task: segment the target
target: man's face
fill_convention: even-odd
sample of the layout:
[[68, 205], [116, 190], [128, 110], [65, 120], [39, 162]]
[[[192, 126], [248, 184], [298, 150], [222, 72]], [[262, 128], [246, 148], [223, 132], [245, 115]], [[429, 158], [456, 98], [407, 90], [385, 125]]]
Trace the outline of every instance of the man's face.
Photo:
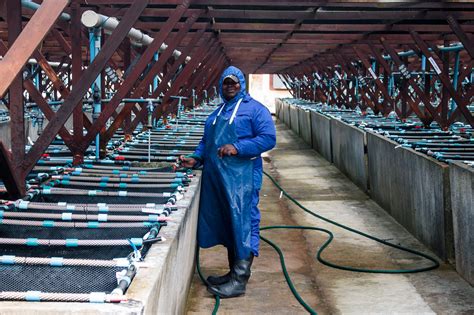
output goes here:
[[233, 79], [227, 78], [223, 81], [223, 83], [222, 90], [224, 98], [227, 100], [229, 100], [236, 96], [240, 91], [241, 89], [240, 83], [237, 83], [232, 80]]

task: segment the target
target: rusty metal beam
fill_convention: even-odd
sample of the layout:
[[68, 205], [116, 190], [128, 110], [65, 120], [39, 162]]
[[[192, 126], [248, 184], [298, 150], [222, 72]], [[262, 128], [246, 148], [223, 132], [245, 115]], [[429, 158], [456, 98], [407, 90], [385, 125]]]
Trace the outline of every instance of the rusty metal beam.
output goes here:
[[[48, 120], [50, 120], [54, 117], [54, 113], [46, 101], [41, 94], [36, 88], [31, 80], [27, 80], [23, 82], [25, 88], [30, 95], [34, 102], [36, 102], [38, 106]], [[71, 151], [73, 151], [75, 147], [74, 143], [71, 136], [67, 130], [63, 127], [59, 130], [59, 134], [66, 144]], [[0, 54], [4, 54], [7, 50], [7, 48], [3, 42], [0, 42]], [[23, 138], [25, 137], [23, 134]], [[14, 128], [18, 129], [17, 127]]]
[[[139, 86], [134, 92], [135, 97], [142, 94], [146, 86], [150, 84], [153, 78], [156, 73], [160, 73], [165, 64], [169, 59], [173, 51], [183, 39], [192, 26], [199, 17], [200, 13], [193, 15], [185, 21], [186, 22], [180, 30], [177, 36], [173, 38], [168, 47], [162, 54], [160, 60], [154, 64], [147, 75], [142, 81]], [[161, 82], [166, 81], [166, 75], [161, 78]], [[160, 84], [157, 89], [159, 89], [166, 84]], [[200, 30], [198, 34], [203, 34], [204, 30]], [[187, 46], [187, 54], [191, 50]], [[158, 93], [152, 92], [155, 95], [160, 94]], [[187, 55], [182, 52], [182, 55]], [[184, 62], [183, 58], [180, 59]]]
[[228, 62], [224, 53], [223, 52], [223, 48], [219, 44], [218, 48], [219, 56], [218, 61], [214, 64], [211, 63], [207, 71], [207, 72], [203, 78], [200, 88], [201, 90], [209, 88], [212, 81], [215, 76], [220, 74], [223, 69], [220, 69], [225, 66]]
[[[165, 94], [162, 100], [162, 104], [166, 107], [169, 99], [173, 94], [178, 94], [180, 90], [184, 85], [203, 58], [206, 53], [208, 48], [207, 44], [208, 44], [206, 39], [192, 56], [194, 56], [190, 63], [187, 64], [172, 83], [172, 85], [169, 90]], [[189, 50], [197, 43], [199, 39], [203, 34], [203, 30], [196, 32], [194, 41], [190, 43], [187, 49]], [[171, 71], [171, 73], [176, 73], [177, 65]], [[154, 95], [158, 94], [158, 90]]]
[[[271, 1], [267, 0], [193, 0], [193, 5], [221, 5], [232, 6], [243, 5], [247, 6], [251, 5], [275, 7], [285, 7], [290, 6], [305, 7], [307, 6], [312, 7], [316, 6], [325, 8], [327, 6], [341, 8], [350, 8], [355, 7], [364, 8], [393, 9], [402, 8], [408, 6], [413, 9], [462, 9], [474, 7], [472, 3], [464, 2], [460, 2], [451, 0], [440, 2], [412, 2], [408, 3], [397, 1], [383, 3], [376, 1], [346, 0], [343, 2], [337, 0], [321, 1], [308, 0], [304, 1], [275, 0]], [[76, 0], [80, 3], [91, 5], [110, 4], [131, 4], [134, 0]], [[150, 4], [159, 5], [177, 5], [181, 3], [181, 0], [150, 0]]]
[[460, 92], [456, 91], [452, 85], [448, 74], [449, 72], [449, 67], [446, 69], [441, 69], [434, 59], [432, 54], [429, 50], [429, 48], [417, 32], [410, 32], [414, 40], [434, 69], [436, 74], [441, 81], [443, 85], [446, 89], [451, 97], [453, 98], [457, 105], [456, 109], [453, 113], [455, 116], [459, 110], [464, 116], [469, 124], [474, 128], [474, 117], [467, 107], [470, 98], [465, 96], [463, 97]]
[[[177, 91], [179, 87], [183, 80], [182, 78], [190, 74], [190, 71], [195, 70], [194, 66], [198, 64], [202, 59], [202, 53], [200, 54], [202, 49], [197, 51], [192, 57], [191, 61], [185, 65], [183, 69], [178, 76], [172, 83], [170, 90], [166, 91], [168, 84], [176, 73], [179, 66], [184, 64], [185, 57], [191, 50], [202, 36], [205, 30], [200, 30], [194, 34], [194, 39], [183, 51], [183, 53], [168, 70], [168, 73], [164, 76], [157, 89], [153, 92], [152, 97], [158, 97], [162, 92], [166, 92], [162, 99], [162, 105], [160, 106], [165, 106], [173, 92]], [[147, 109], [143, 107], [140, 112], [137, 116], [132, 122], [132, 129], [136, 128], [141, 119], [143, 119], [146, 117]], [[206, 41], [202, 44], [207, 48]], [[109, 133], [109, 138], [112, 133]], [[109, 129], [113, 127], [112, 125]], [[156, 107], [155, 110], [156, 113]]]
[[[128, 38], [127, 38], [121, 47], [122, 47], [123, 57], [123, 69], [128, 69], [131, 64], [131, 56], [132, 56], [130, 39]], [[126, 141], [127, 141], [131, 140], [133, 131], [131, 128], [131, 112], [130, 112], [126, 114], [125, 115], [123, 123], [124, 139]], [[127, 93], [126, 97], [129, 95]]]
[[[299, 30], [306, 32], [326, 32], [339, 33], [362, 32], [384, 32], [407, 32], [412, 30], [425, 33], [450, 33], [451, 29], [448, 25], [434, 24], [380, 24], [376, 23], [370, 24], [360, 24], [346, 23], [344, 21], [325, 24], [302, 24]], [[284, 32], [293, 30], [295, 24], [290, 22], [280, 23], [266, 22], [263, 19], [262, 22], [216, 22], [209, 28], [206, 22], [196, 23], [192, 29], [198, 29], [205, 28], [209, 31], [225, 31], [229, 30], [236, 31], [263, 31]], [[137, 27], [145, 29], [158, 30], [164, 25], [164, 22], [147, 21], [136, 23]], [[463, 25], [463, 29], [467, 32], [474, 32], [474, 25]], [[176, 26], [180, 27], [182, 23], [180, 23]]]
[[[172, 95], [170, 91], [175, 91], [177, 86], [179, 85], [179, 81], [186, 72], [186, 69], [192, 64], [194, 64], [202, 59], [197, 53], [192, 55], [192, 59], [191, 62], [184, 66], [185, 68], [171, 84], [172, 84], [171, 88], [167, 91], [166, 91], [168, 84], [171, 80], [172, 77], [176, 75], [179, 66], [184, 65], [184, 61], [187, 55], [189, 55], [191, 50], [202, 36], [205, 30], [200, 30], [194, 34], [195, 40], [189, 43], [187, 47], [182, 50], [182, 54], [174, 63], [168, 70], [168, 72], [162, 79], [157, 89], [153, 92], [152, 97], [156, 98], [164, 92], [166, 92], [162, 99], [162, 106], [164, 106], [168, 100], [171, 95]], [[142, 121], [146, 118], [147, 110], [144, 106], [131, 123], [131, 128], [134, 129], [136, 128], [140, 121]], [[113, 126], [112, 125], [108, 131], [110, 137], [116, 131], [110, 130]], [[208, 40], [204, 39], [205, 44], [207, 47], [207, 41]]]
[[[222, 47], [218, 45], [217, 47], [216, 54], [213, 54], [213, 59], [210, 59], [207, 67], [199, 78], [195, 89], [198, 91], [208, 90], [212, 81], [216, 78], [218, 78], [220, 74], [223, 70], [227, 63], [225, 55], [222, 50]], [[198, 98], [198, 102], [200, 102], [205, 98], [201, 92], [201, 96]], [[217, 61], [213, 61], [217, 59]]]
[[[23, 31], [13, 45], [10, 45], [8, 52], [0, 62], [0, 71], [2, 74], [0, 81], [0, 95], [3, 95], [18, 74], [26, 63], [33, 52], [38, 46], [46, 35], [64, 9], [68, 5], [68, 0], [44, 0], [39, 8], [25, 27]], [[16, 1], [8, 1], [6, 6], [10, 6]]]
[[[354, 87], [351, 88], [347, 82], [344, 81], [346, 80], [341, 80], [344, 87], [347, 92], [347, 98], [346, 98], [348, 103], [351, 104], [350, 108], [355, 108], [359, 105], [356, 100], [354, 93], [355, 89]], [[347, 61], [342, 54], [338, 54], [334, 56], [339, 60], [341, 67], [341, 71], [347, 75], [349, 77], [353, 76], [353, 75], [350, 69], [348, 69], [347, 65], [346, 67]], [[312, 71], [307, 71], [310, 72]]]
[[8, 192], [10, 199], [14, 200], [23, 197], [25, 193], [25, 181], [23, 176], [17, 170], [17, 169], [13, 163], [14, 159], [10, 151], [6, 147], [2, 141], [0, 141], [0, 177], [3, 181]]
[[[73, 86], [79, 83], [82, 72], [82, 32], [80, 27], [72, 27], [70, 31], [71, 35], [72, 72], [72, 82]], [[83, 138], [84, 120], [83, 105], [81, 100], [75, 107], [73, 111], [73, 127], [74, 141], [76, 144], [80, 144]], [[71, 6], [71, 21], [72, 25], [80, 25], [81, 10], [79, 4], [73, 3]], [[84, 151], [77, 149], [73, 153], [73, 164], [76, 165], [84, 163]]]
[[209, 43], [209, 48], [206, 54], [202, 59], [201, 65], [197, 67], [193, 74], [191, 76], [186, 83], [186, 88], [185, 95], [190, 96], [192, 92], [192, 89], [195, 89], [197, 93], [197, 88], [202, 78], [209, 68], [212, 63], [219, 59], [220, 51], [218, 42], [215, 40]]
[[[389, 77], [392, 73], [390, 66], [387, 62], [383, 57], [382, 52], [378, 48], [373, 45], [368, 45], [369, 49], [371, 50], [372, 54], [376, 59], [378, 63], [384, 70], [384, 90], [388, 92], [388, 83]], [[397, 105], [397, 100], [390, 96], [391, 105], [397, 114], [400, 119], [406, 119], [411, 112], [407, 110], [406, 105], [411, 101], [407, 98], [403, 99], [402, 105], [402, 109], [400, 110]], [[408, 91], [406, 82], [401, 82], [407, 92]], [[414, 107], [410, 104], [410, 108]]]
[[[98, 119], [93, 124], [83, 141], [82, 148], [85, 149], [93, 139], [113, 113], [120, 102], [130, 91], [136, 83], [136, 81], [147, 66], [154, 54], [158, 50], [173, 28], [186, 11], [189, 5], [189, 1], [185, 0], [183, 4], [178, 6], [168, 20], [167, 27], [162, 28], [159, 33], [155, 35], [153, 42], [149, 45], [125, 80], [112, 98], [107, 107], [102, 112]], [[118, 127], [122, 124], [126, 112], [131, 110], [134, 104], [126, 104], [120, 113], [125, 113], [118, 116], [113, 122], [117, 121]]]
[[382, 112], [385, 116], [389, 114], [391, 109], [393, 106], [393, 100], [391, 96], [389, 94], [384, 84], [383, 83], [376, 74], [371, 67], [370, 63], [364, 56], [360, 50], [355, 47], [354, 46], [354, 50], [366, 69], [370, 74], [379, 90], [383, 94], [384, 98], [384, 102], [389, 103], [387, 107], [387, 105], [383, 106], [381, 110]]
[[[11, 160], [11, 166], [14, 168], [9, 171], [15, 172], [21, 180], [23, 174], [19, 168], [24, 158], [25, 150], [25, 137], [24, 114], [23, 81], [22, 73], [15, 73], [12, 78], [12, 82], [9, 89], [9, 102], [10, 120], [11, 142], [11, 148], [13, 160]], [[10, 47], [18, 47], [18, 43], [21, 39], [22, 26], [21, 19], [21, 4], [20, 0], [14, 0], [6, 2], [7, 15], [7, 19], [9, 30], [8, 39]], [[24, 180], [14, 181], [18, 185], [15, 189], [15, 191], [25, 192], [25, 184]]]
[[449, 25], [453, 31], [462, 43], [467, 52], [469, 53], [470, 57], [474, 59], [474, 45], [472, 41], [468, 37], [456, 20], [453, 16], [448, 16], [447, 20], [449, 24]]
[[[71, 45], [74, 45], [74, 40], [72, 39], [70, 44], [60, 31], [54, 28], [51, 31], [51, 33], [56, 41], [57, 41], [66, 54], [69, 55], [72, 53], [72, 49]], [[74, 32], [76, 28], [77, 29], [78, 29], [80, 33], [81, 28], [77, 27], [72, 27], [72, 32]], [[77, 43], [80, 44], [80, 42]]]
[[[42, 96], [41, 94], [30, 80], [24, 81], [24, 85], [27, 91], [31, 96], [33, 100], [44, 114], [46, 118], [50, 122], [54, 117], [55, 113], [50, 107], [46, 100]], [[67, 147], [73, 152], [76, 147], [75, 142], [68, 130], [64, 127], [63, 125], [59, 131], [59, 136], [63, 139]]]
[[[37, 59], [38, 63], [43, 70], [44, 74], [48, 77], [54, 89], [61, 94], [62, 98], [65, 99], [70, 95], [70, 91], [64, 84], [64, 83], [55, 71], [49, 64], [45, 57], [39, 50], [36, 50], [33, 55]], [[83, 113], [83, 124], [87, 129], [91, 124], [89, 118]], [[60, 64], [59, 69], [62, 68]]]
[[[474, 12], [463, 10], [454, 10], [446, 12], [435, 10], [404, 10], [402, 8], [399, 10], [372, 10], [364, 11], [358, 10], [324, 11], [310, 12], [303, 10], [267, 10], [229, 9], [217, 9], [211, 10], [204, 16], [208, 18], [248, 19], [272, 19], [293, 20], [297, 19], [310, 20], [336, 20], [349, 21], [372, 20], [440, 20], [445, 21], [449, 14], [459, 20], [469, 20], [474, 19]], [[158, 17], [166, 17], [170, 16], [174, 9], [164, 8], [149, 8], [144, 11], [143, 16]], [[117, 14], [117, 8], [103, 8], [102, 13], [106, 15], [113, 15]], [[191, 9], [185, 14], [185, 18], [191, 16], [196, 9]]]
[[[300, 29], [303, 22], [303, 19], [299, 18], [295, 20], [293, 27], [293, 29], [285, 34], [284, 38], [279, 42], [277, 46], [276, 46], [269, 52], [265, 58], [265, 60], [253, 71], [251, 72], [255, 72], [262, 68], [266, 63], [268, 63], [273, 54], [275, 54], [278, 49], [287, 42], [289, 42], [291, 38], [295, 35], [294, 33]], [[309, 10], [307, 11], [314, 12], [314, 9]], [[234, 34], [234, 37], [240, 38], [240, 36], [235, 36]], [[222, 37], [220, 39], [222, 42]]]
[[105, 66], [108, 60], [113, 54], [125, 37], [148, 3], [148, 0], [136, 0], [132, 6], [130, 7], [118, 26], [107, 40], [99, 53], [94, 60], [84, 72], [78, 84], [73, 89], [70, 94], [65, 100], [63, 104], [57, 112], [54, 120], [49, 122], [41, 135], [28, 153], [25, 160], [22, 165], [23, 170], [27, 173], [31, 170], [44, 151], [54, 138], [61, 127], [72, 113], [74, 109], [81, 100], [90, 87], [92, 83]]
[[[405, 80], [406, 79], [408, 83], [413, 89], [418, 96], [422, 101], [431, 116], [431, 118], [435, 120], [443, 127], [445, 127], [442, 122], [436, 109], [432, 105], [430, 99], [426, 95], [423, 90], [420, 89], [418, 85], [412, 77], [406, 76]], [[386, 51], [390, 56], [401, 72], [407, 74], [408, 72], [404, 64], [398, 55], [392, 47], [381, 38], [381, 42], [384, 47]], [[412, 109], [424, 124], [429, 124], [430, 120], [419, 108], [417, 104], [412, 103], [413, 105]]]

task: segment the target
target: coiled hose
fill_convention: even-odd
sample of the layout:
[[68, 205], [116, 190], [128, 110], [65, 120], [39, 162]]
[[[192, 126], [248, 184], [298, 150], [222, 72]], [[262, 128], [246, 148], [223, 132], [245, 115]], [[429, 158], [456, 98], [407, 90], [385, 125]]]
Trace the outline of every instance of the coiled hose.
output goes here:
[[[325, 265], [330, 267], [347, 271], [369, 273], [398, 274], [415, 273], [427, 271], [435, 269], [439, 267], [439, 262], [434, 258], [422, 252], [391, 243], [376, 237], [352, 228], [317, 214], [305, 207], [285, 191], [271, 175], [264, 171], [264, 173], [281, 192], [285, 196], [292, 202], [304, 211], [317, 218], [351, 232], [375, 241], [384, 245], [422, 257], [432, 262], [430, 266], [411, 269], [368, 269], [337, 265], [326, 260], [322, 256], [323, 251], [327, 248], [334, 238], [333, 232], [325, 229], [308, 226], [271, 226], [261, 227], [260, 230], [285, 229], [316, 230], [327, 234], [328, 238], [319, 249], [316, 256], [318, 261]], [[260, 238], [276, 250], [279, 256], [283, 273], [287, 283], [292, 293], [299, 303], [311, 314], [317, 314], [315, 310], [310, 307], [301, 297], [294, 286], [288, 273], [283, 253], [277, 244], [262, 236]], [[205, 279], [200, 270], [199, 257], [199, 250], [198, 248], [197, 259], [197, 270], [200, 278], [204, 284], [207, 284]], [[220, 297], [215, 296], [216, 302], [212, 314], [216, 314], [220, 305]]]

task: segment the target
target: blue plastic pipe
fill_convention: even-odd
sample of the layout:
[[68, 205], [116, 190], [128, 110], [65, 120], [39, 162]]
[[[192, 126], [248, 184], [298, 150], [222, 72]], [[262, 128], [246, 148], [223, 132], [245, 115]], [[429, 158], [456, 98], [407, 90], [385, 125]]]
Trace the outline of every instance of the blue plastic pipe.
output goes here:
[[[455, 52], [460, 51], [464, 49], [464, 46], [460, 43], [455, 45], [446, 47], [438, 47], [438, 48], [442, 53], [443, 51], [450, 52]], [[400, 52], [399, 51], [398, 56], [401, 57], [408, 57], [416, 55], [416, 53], [412, 50], [408, 50], [410, 51]], [[392, 58], [389, 56], [384, 56], [382, 57], [386, 60], [390, 60]], [[432, 51], [431, 47], [430, 49], [429, 47], [429, 51]]]
[[[38, 71], [33, 78], [33, 83], [38, 90], [39, 90], [40, 81], [39, 80], [39, 75], [40, 71]], [[31, 71], [33, 74], [35, 70], [36, 70], [34, 65], [31, 65]], [[39, 67], [39, 65], [36, 66]]]
[[[92, 62], [99, 53], [101, 46], [101, 28], [93, 28], [89, 30], [90, 62]], [[93, 106], [93, 120], [97, 120], [101, 112], [101, 103], [100, 99], [101, 87], [101, 75], [99, 74], [94, 82], [92, 87], [92, 91], [98, 91], [99, 95], [99, 101], [94, 101]], [[96, 156], [96, 160], [99, 160], [100, 152], [100, 137], [98, 132], [95, 139], [96, 153], [95, 151]]]
[[[157, 89], [158, 85], [159, 81], [158, 83], [158, 75], [156, 75], [153, 80], [153, 92]], [[159, 55], [157, 51], [154, 55], [154, 60], [155, 62], [158, 61]]]
[[[453, 85], [455, 92], [457, 89], [458, 82], [459, 76], [459, 72], [460, 56], [460, 52], [458, 51], [456, 51], [455, 63], [454, 67], [453, 80]], [[449, 113], [450, 115], [454, 111], [457, 106], [457, 105], [454, 100], [452, 98]], [[471, 74], [471, 79], [472, 77], [472, 72]]]

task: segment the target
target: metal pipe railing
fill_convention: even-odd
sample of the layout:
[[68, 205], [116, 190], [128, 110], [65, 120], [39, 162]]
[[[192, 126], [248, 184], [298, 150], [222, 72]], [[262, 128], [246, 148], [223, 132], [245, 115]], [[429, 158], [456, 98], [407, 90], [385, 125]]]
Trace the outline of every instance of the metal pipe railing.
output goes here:
[[[81, 21], [84, 26], [91, 28], [101, 27], [108, 31], [112, 31], [118, 26], [119, 22], [116, 18], [112, 17], [108, 17], [104, 15], [97, 13], [91, 10], [87, 10], [82, 14]], [[147, 46], [151, 44], [153, 40], [153, 38], [139, 30], [135, 28], [131, 28], [127, 36], [132, 40], [132, 44], [139, 45], [143, 45]], [[176, 60], [182, 54], [179, 50], [173, 50], [173, 56]], [[158, 51], [159, 54], [164, 51], [168, 46], [164, 42]], [[187, 63], [192, 59], [188, 56], [185, 61]]]
[[[464, 49], [464, 46], [460, 43], [456, 43], [455, 45], [447, 46], [438, 46], [438, 49], [442, 52], [456, 52]], [[417, 55], [417, 53], [412, 50], [408, 50], [410, 51], [399, 52], [398, 55], [400, 57], [408, 57]], [[385, 55], [382, 57], [386, 60], [390, 60], [391, 58], [390, 56], [386, 55]], [[429, 50], [432, 51], [431, 47]]]

